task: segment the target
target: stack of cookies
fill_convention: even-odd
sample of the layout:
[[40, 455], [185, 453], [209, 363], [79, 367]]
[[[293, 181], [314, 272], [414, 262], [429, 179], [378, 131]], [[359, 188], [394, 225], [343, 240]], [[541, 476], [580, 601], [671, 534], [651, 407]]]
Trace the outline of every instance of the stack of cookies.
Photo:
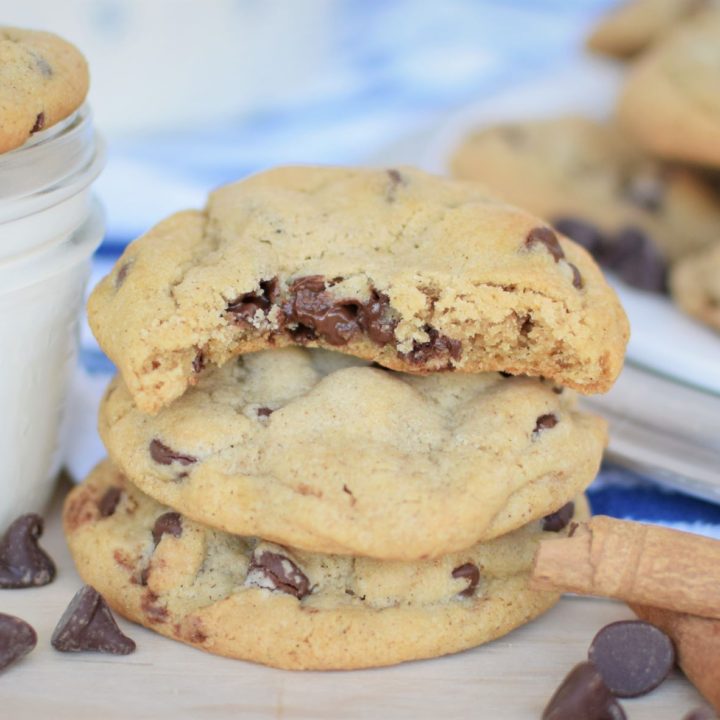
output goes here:
[[95, 336], [121, 372], [103, 397], [99, 427], [110, 457], [66, 500], [65, 529], [79, 573], [122, 615], [175, 639], [220, 654], [287, 668], [341, 669], [384, 665], [462, 650], [498, 637], [550, 608], [558, 595], [529, 588], [529, 571], [537, 542], [547, 533], [566, 533], [571, 519], [588, 514], [582, 494], [597, 472], [606, 438], [605, 422], [574, 408], [574, 395], [608, 390], [621, 368], [628, 330], [624, 312], [589, 255], [529, 214], [492, 199], [477, 187], [412, 171], [296, 167], [270, 171], [212, 192], [205, 210], [177, 213], [133, 243], [93, 293], [88, 312]]

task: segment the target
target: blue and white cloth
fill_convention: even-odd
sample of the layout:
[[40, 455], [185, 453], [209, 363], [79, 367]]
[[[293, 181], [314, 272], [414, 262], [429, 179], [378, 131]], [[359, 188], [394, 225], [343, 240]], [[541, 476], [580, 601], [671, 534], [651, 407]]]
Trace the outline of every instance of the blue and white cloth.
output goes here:
[[[334, 7], [333, 57], [324, 71], [286, 99], [237, 117], [218, 120], [193, 130], [110, 139], [108, 165], [97, 186], [108, 215], [107, 235], [94, 260], [93, 283], [106, 273], [127, 243], [163, 217], [181, 208], [202, 206], [208, 189], [270, 166], [291, 163], [361, 164], [404, 138], [432, 126], [454, 110], [513, 85], [563, 67], [577, 59], [587, 28], [613, 0], [442, 0], [387, 0], [381, 3], [364, 0], [337, 0]], [[618, 467], [606, 466], [589, 494], [595, 512], [670, 525], [720, 537], [720, 507], [657, 487], [651, 480]], [[100, 393], [114, 370], [84, 325], [80, 361], [71, 404], [72, 441], [66, 462], [72, 474], [80, 479], [104, 453], [94, 428]]]

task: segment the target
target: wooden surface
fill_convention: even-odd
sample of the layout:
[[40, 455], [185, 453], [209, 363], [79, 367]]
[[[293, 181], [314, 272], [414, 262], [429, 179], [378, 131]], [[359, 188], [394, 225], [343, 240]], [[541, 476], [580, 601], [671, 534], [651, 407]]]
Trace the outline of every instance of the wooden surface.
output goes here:
[[[118, 657], [96, 654], [60, 654], [48, 644], [53, 628], [80, 583], [60, 532], [57, 501], [42, 542], [58, 564], [58, 577], [52, 585], [37, 589], [0, 591], [0, 611], [17, 615], [31, 623], [38, 632], [38, 646], [29, 656], [0, 675], [0, 719], [48, 718], [54, 720], [224, 719], [275, 718], [323, 720], [407, 718], [521, 720], [537, 719], [556, 685], [576, 662], [583, 660], [594, 633], [606, 623], [633, 616], [624, 605], [607, 601], [568, 597], [541, 619], [491, 644], [461, 654], [383, 669], [352, 672], [308, 673], [281, 671], [212, 656], [172, 641], [121, 620], [123, 630], [137, 642], [138, 650], [130, 656]], [[702, 703], [700, 696], [677, 672], [662, 687], [646, 697], [622, 702], [630, 720], [680, 720], [688, 710]]]

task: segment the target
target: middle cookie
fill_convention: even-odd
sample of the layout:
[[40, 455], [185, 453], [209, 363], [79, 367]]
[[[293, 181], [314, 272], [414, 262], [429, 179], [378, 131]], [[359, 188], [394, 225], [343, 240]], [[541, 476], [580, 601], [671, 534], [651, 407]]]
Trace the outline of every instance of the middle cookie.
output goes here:
[[309, 551], [406, 560], [437, 557], [501, 535], [552, 512], [582, 492], [596, 475], [606, 439], [606, 422], [573, 409], [572, 393], [537, 379], [489, 373], [476, 375], [447, 373], [419, 377], [387, 370], [329, 351], [290, 348], [246, 355], [203, 377], [197, 385], [154, 417], [138, 412], [124, 384], [117, 379], [109, 386], [100, 411], [100, 433], [113, 460], [141, 490], [199, 522], [236, 534], [253, 535]]

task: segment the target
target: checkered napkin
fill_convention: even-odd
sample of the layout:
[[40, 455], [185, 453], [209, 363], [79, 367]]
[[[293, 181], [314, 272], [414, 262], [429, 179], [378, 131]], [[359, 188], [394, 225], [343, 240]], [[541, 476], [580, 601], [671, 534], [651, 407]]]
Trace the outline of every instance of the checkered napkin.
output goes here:
[[[336, 1], [334, 57], [322, 74], [287, 105], [264, 108], [258, 112], [186, 132], [110, 141], [108, 166], [98, 183], [98, 192], [108, 212], [107, 236], [94, 259], [91, 286], [108, 271], [126, 244], [161, 218], [181, 208], [203, 206], [208, 189], [275, 164], [300, 163], [358, 164], [413, 132], [434, 123], [454, 109], [573, 62], [589, 25], [613, 0], [449, 0], [439, 3], [398, 0], [376, 3], [357, 0]], [[605, 466], [589, 494], [595, 512], [665, 524], [720, 537], [720, 507], [657, 487], [651, 480], [618, 467]], [[80, 358], [70, 404], [71, 438], [65, 461], [72, 475], [80, 480], [104, 454], [96, 430], [97, 402], [114, 369], [83, 323]]]

